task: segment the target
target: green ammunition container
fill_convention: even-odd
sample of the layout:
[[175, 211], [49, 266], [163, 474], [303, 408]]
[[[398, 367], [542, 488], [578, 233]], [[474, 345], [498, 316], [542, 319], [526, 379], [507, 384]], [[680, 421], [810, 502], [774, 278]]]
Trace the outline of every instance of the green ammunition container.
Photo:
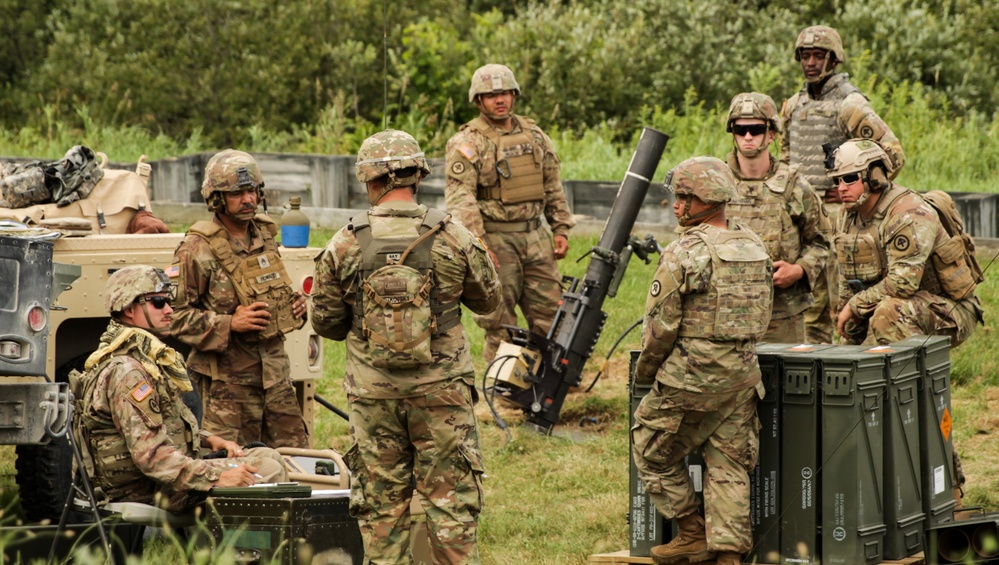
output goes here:
[[887, 387], [884, 439], [884, 518], [886, 529], [884, 549], [884, 560], [899, 560], [923, 550], [923, 529], [925, 517], [922, 500], [921, 453], [920, 437], [921, 419], [918, 402], [921, 377], [918, 365], [919, 348], [896, 343], [889, 346], [870, 348], [869, 352], [884, 353]]
[[[629, 477], [630, 495], [629, 516], [630, 540], [629, 544], [631, 557], [648, 557], [652, 547], [669, 542], [672, 538], [672, 523], [658, 513], [639, 478], [632, 451], [632, 447], [629, 440]], [[630, 400], [629, 428], [634, 425], [634, 414], [643, 398], [649, 391], [652, 385], [636, 385], [634, 381], [635, 367], [640, 351], [632, 349], [630, 359], [630, 370], [629, 374]]]
[[819, 498], [822, 510], [821, 557], [823, 565], [875, 564], [882, 562], [885, 530], [883, 505], [884, 463], [884, 408], [886, 389], [885, 356], [848, 345], [817, 353], [821, 366], [821, 493]]
[[778, 511], [781, 522], [780, 542], [781, 552], [781, 563], [805, 565], [819, 563], [820, 517], [818, 502], [818, 470], [820, 466], [818, 379], [821, 371], [816, 355], [834, 346], [828, 345], [799, 345], [787, 347], [781, 354], [783, 369], [781, 388], [781, 419], [780, 496], [781, 505]]
[[917, 362], [921, 375], [919, 390], [920, 433], [919, 440], [921, 446], [920, 459], [923, 510], [926, 518], [923, 528], [928, 529], [939, 524], [952, 521], [956, 502], [953, 497], [954, 480], [953, 469], [953, 445], [950, 382], [950, 338], [946, 336], [916, 336], [893, 345], [920, 347]]
[[774, 563], [780, 562], [780, 514], [781, 506], [779, 478], [780, 474], [780, 443], [781, 417], [780, 387], [782, 376], [781, 352], [792, 346], [787, 344], [758, 344], [757, 351], [766, 396], [758, 402], [757, 413], [761, 426], [759, 441], [759, 454], [756, 467], [750, 474], [750, 513], [753, 530], [753, 547], [747, 558], [747, 562]]
[[348, 515], [349, 490], [315, 493], [309, 498], [224, 498], [211, 496], [207, 499], [206, 524], [216, 543], [231, 546], [236, 553], [236, 561], [242, 563], [280, 563], [286, 565], [298, 565], [302, 563], [338, 563], [361, 565], [364, 559], [363, 545], [357, 521]]

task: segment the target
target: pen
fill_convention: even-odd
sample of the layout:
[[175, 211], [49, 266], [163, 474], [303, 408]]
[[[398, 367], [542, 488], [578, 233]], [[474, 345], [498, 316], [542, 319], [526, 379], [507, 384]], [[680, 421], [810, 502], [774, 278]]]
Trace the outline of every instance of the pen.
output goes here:
[[[230, 468], [238, 468], [239, 466], [238, 464], [234, 463], [229, 463], [226, 465]], [[257, 473], [252, 473], [254, 477], [263, 480], [263, 476]]]

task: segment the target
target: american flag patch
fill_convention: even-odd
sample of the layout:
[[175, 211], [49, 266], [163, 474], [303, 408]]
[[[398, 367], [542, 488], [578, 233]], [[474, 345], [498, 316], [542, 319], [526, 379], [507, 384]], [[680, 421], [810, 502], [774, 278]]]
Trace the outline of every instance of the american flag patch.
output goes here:
[[475, 158], [475, 150], [471, 146], [467, 145], [462, 145], [458, 147], [457, 151], [463, 155], [467, 160], [471, 161]]
[[141, 402], [150, 395], [153, 391], [152, 387], [148, 383], [143, 383], [131, 391], [131, 395], [137, 402]]
[[180, 264], [173, 264], [168, 267], [164, 271], [167, 276], [172, 278], [179, 276], [180, 272]]

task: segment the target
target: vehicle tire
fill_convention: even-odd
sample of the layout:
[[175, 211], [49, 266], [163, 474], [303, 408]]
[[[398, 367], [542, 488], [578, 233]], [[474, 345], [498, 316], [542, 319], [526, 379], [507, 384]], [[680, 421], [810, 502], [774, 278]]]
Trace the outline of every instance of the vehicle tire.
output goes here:
[[72, 470], [73, 456], [68, 440], [64, 437], [52, 441], [47, 445], [20, 445], [16, 447], [16, 479], [19, 489], [21, 504], [28, 522], [40, 522], [44, 520], [58, 521], [61, 515], [72, 485]]

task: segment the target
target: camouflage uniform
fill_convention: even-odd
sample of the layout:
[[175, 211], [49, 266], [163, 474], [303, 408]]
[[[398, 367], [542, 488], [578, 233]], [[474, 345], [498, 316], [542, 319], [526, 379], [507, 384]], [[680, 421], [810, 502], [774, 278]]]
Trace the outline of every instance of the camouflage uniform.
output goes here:
[[78, 418], [82, 427], [83, 443], [93, 464], [92, 483], [112, 502], [128, 501], [155, 504], [171, 511], [181, 511], [200, 499], [191, 492], [204, 492], [210, 489], [228, 467], [247, 463], [256, 467], [265, 481], [286, 480], [286, 475], [279, 455], [271, 449], [259, 448], [249, 450], [250, 457], [209, 460], [198, 460], [201, 436], [196, 418], [180, 399], [181, 390], [191, 388], [180, 355], [145, 330], [124, 326], [113, 319], [102, 336], [99, 350], [87, 360]]
[[271, 229], [275, 224], [265, 216], [259, 214], [250, 224], [250, 241], [248, 245], [230, 237], [216, 216], [211, 224], [219, 228], [214, 237], [208, 238], [189, 231], [178, 247], [168, 273], [178, 289], [172, 326], [175, 337], [192, 347], [187, 363], [204, 402], [204, 426], [215, 435], [242, 444], [260, 440], [272, 447], [309, 447], [309, 436], [290, 376], [290, 361], [284, 346], [284, 335], [262, 340], [257, 332], [237, 333], [230, 330], [231, 319], [240, 303], [232, 278], [212, 247], [213, 242], [222, 237], [222, 246], [231, 250], [231, 256], [240, 261], [277, 249]]
[[672, 520], [694, 515], [700, 508], [683, 458], [700, 448], [708, 468], [704, 489], [707, 523], [707, 546], [710, 551], [748, 552], [752, 545], [749, 505], [749, 471], [755, 466], [759, 442], [759, 423], [755, 410], [761, 378], [754, 344], [765, 333], [772, 305], [772, 265], [764, 244], [748, 227], [730, 224], [729, 231], [703, 222], [697, 226], [677, 228], [680, 236], [663, 251], [647, 299], [641, 353], [636, 366], [635, 380], [639, 383], [655, 382], [636, 410], [631, 436], [634, 460], [642, 481], [658, 511]]
[[[352, 473], [351, 514], [359, 519], [368, 563], [402, 563], [408, 561], [411, 500], [415, 490], [420, 493], [431, 533], [431, 546], [435, 563], [479, 563], [477, 544], [477, 520], [482, 507], [483, 462], [473, 404], [474, 370], [464, 329], [459, 322], [431, 337], [432, 364], [406, 369], [390, 369], [374, 366], [386, 347], [368, 339], [358, 327], [358, 291], [363, 253], [353, 222], [334, 235], [316, 262], [312, 323], [317, 333], [332, 340], [346, 341], [347, 352], [344, 385], [350, 401], [350, 426], [353, 443], [344, 458]], [[437, 296], [441, 304], [463, 304], [476, 313], [486, 313], [497, 307], [501, 298], [497, 274], [484, 247], [464, 227], [449, 221], [434, 237], [430, 253]], [[374, 207], [366, 216], [372, 237], [382, 240], [395, 238], [412, 239], [417, 235], [429, 209], [414, 202], [391, 201]], [[373, 150], [402, 152], [397, 146], [416, 147], [412, 161], [419, 162], [421, 171], [430, 172], [415, 141], [407, 133], [390, 131], [377, 134], [362, 145], [359, 159]], [[357, 177], [365, 183], [372, 178], [359, 173]], [[378, 147], [387, 140], [387, 149]]]
[[803, 312], [813, 303], [810, 282], [825, 277], [824, 269], [829, 253], [832, 227], [822, 209], [822, 203], [806, 181], [798, 175], [796, 169], [770, 158], [771, 167], [763, 179], [750, 179], [742, 176], [734, 151], [728, 158], [728, 163], [736, 179], [736, 193], [726, 207], [726, 218], [746, 225], [760, 237], [766, 246], [772, 261], [783, 261], [801, 266], [805, 275], [789, 288], [775, 288], [770, 324], [761, 340], [776, 343], [803, 343], [805, 339]]
[[[781, 161], [798, 166], [800, 173], [823, 200], [834, 228], [840, 224], [841, 207], [835, 185], [825, 174], [823, 144], [829, 143], [834, 148], [851, 138], [865, 138], [877, 140], [886, 150], [892, 161], [893, 179], [904, 165], [905, 157], [900, 141], [881, 117], [877, 114], [864, 94], [850, 82], [847, 73], [837, 73], [816, 84], [808, 84], [784, 103], [781, 112], [783, 135], [781, 143]], [[826, 265], [826, 278], [816, 278], [813, 283], [814, 306], [807, 311], [805, 316], [809, 342], [832, 343], [834, 326], [830, 314], [832, 303], [830, 289], [836, 289], [836, 263], [831, 261]], [[796, 46], [796, 58], [800, 47], [831, 48], [839, 62], [845, 61], [841, 40], [835, 31], [824, 26], [813, 26], [803, 31]], [[814, 34], [814, 45], [806, 38], [810, 32]]]
[[[851, 343], [886, 344], [917, 335], [949, 335], [955, 347], [964, 342], [983, 318], [979, 298], [973, 294], [956, 302], [942, 290], [936, 262], [930, 259], [949, 239], [938, 218], [937, 212], [917, 194], [894, 183], [881, 196], [870, 220], [864, 222], [855, 211], [846, 212], [835, 244], [840, 263], [839, 294], [840, 308], [848, 304], [855, 317], [866, 321], [859, 326], [851, 325]], [[849, 281], [857, 281], [865, 285], [865, 290], [851, 289]]]
[[[447, 172], [445, 195], [447, 210], [476, 237], [482, 238], [498, 259], [503, 295], [502, 306], [491, 314], [474, 316], [476, 323], [486, 331], [485, 358], [491, 361], [500, 342], [508, 337], [503, 325], [517, 325], [516, 306], [520, 306], [530, 331], [543, 335], [547, 334], [561, 298], [561, 279], [553, 251], [552, 235], [568, 236], [569, 230], [575, 225], [560, 178], [560, 162], [551, 140], [531, 119], [513, 114], [514, 126], [509, 133], [493, 127], [483, 115], [463, 125], [449, 141], [446, 148]], [[517, 180], [518, 175], [533, 177], [524, 180], [536, 184], [529, 200], [509, 202], [497, 162], [513, 162], [516, 158], [533, 160], [533, 165], [509, 166], [503, 171]], [[552, 233], [542, 227], [540, 218], [544, 213]], [[497, 65], [488, 65], [479, 71]]]

